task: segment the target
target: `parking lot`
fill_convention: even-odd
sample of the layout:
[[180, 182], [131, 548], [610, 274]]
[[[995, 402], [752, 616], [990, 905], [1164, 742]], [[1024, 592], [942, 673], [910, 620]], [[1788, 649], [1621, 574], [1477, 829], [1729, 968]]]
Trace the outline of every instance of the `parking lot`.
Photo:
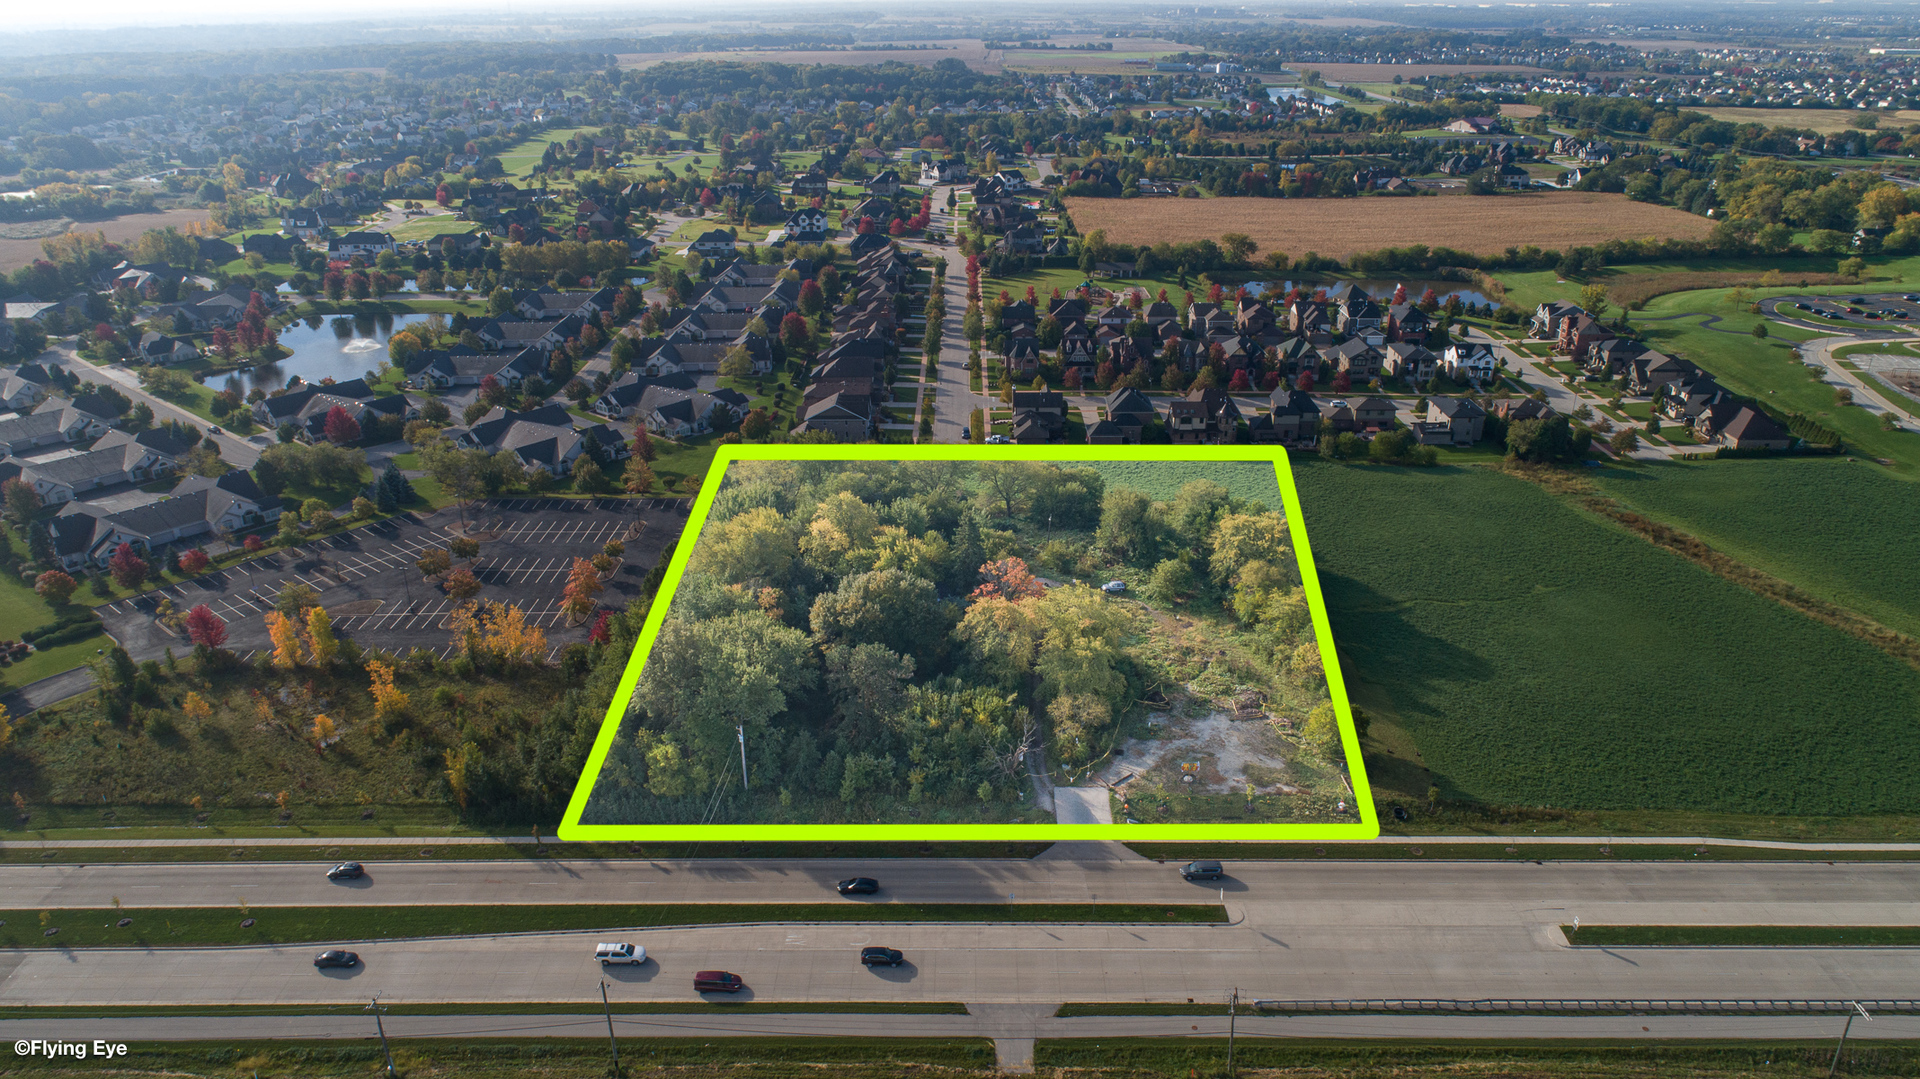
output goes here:
[[1761, 300], [1762, 311], [1774, 317], [1816, 326], [1822, 324], [1803, 321], [1810, 316], [1849, 323], [1861, 330], [1878, 330], [1890, 333], [1920, 333], [1920, 293], [1860, 293], [1825, 296], [1791, 295]]
[[618, 609], [637, 596], [648, 573], [677, 540], [691, 504], [687, 499], [510, 499], [474, 504], [464, 519], [454, 509], [427, 516], [403, 515], [99, 608], [110, 632], [138, 661], [188, 649], [191, 644], [158, 628], [151, 613], [164, 597], [181, 612], [203, 603], [228, 624], [228, 648], [245, 657], [269, 645], [264, 616], [284, 588], [296, 583], [315, 590], [339, 634], [363, 645], [402, 651], [419, 648], [445, 656], [454, 652], [448, 620], [458, 603], [422, 575], [416, 563], [429, 549], [444, 548], [459, 533], [481, 541], [481, 553], [467, 565], [482, 584], [478, 599], [513, 603], [548, 634], [552, 654], [589, 634], [590, 623], [568, 627], [559, 605], [573, 559], [591, 557], [613, 540], [624, 543], [623, 563], [604, 583], [599, 606]]

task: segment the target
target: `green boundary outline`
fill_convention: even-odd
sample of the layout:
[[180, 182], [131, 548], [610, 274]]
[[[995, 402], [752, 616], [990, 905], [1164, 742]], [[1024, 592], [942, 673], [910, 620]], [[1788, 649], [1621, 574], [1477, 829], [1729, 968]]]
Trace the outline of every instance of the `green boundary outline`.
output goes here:
[[[696, 500], [557, 833], [565, 841], [1001, 841], [1064, 840], [1213, 842], [1224, 841], [1334, 841], [1378, 838], [1379, 826], [1287, 453], [1282, 447], [985, 446], [927, 444], [917, 445], [730, 445], [719, 447]], [[978, 462], [1021, 460], [1056, 462], [1104, 461], [1267, 462], [1273, 463], [1339, 729], [1359, 822], [1352, 823], [1171, 824], [978, 824], [588, 825], [579, 823], [635, 689], [641, 671], [728, 467], [734, 462], [769, 460], [912, 461], [939, 460]]]

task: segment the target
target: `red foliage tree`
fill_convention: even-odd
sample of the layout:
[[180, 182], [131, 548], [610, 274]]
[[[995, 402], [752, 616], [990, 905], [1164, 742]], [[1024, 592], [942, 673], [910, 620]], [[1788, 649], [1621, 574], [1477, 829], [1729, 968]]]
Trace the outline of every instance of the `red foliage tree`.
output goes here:
[[1215, 304], [1220, 304], [1224, 298], [1224, 287], [1217, 282], [1210, 285], [1208, 292], [1208, 302]]
[[437, 186], [435, 193], [435, 200], [437, 204], [443, 207], [449, 207], [452, 200], [451, 190], [447, 184], [442, 183]]
[[359, 441], [362, 436], [361, 425], [342, 407], [337, 405], [329, 410], [324, 421], [324, 434], [327, 439], [337, 445], [346, 445]]
[[1336, 392], [1345, 393], [1351, 388], [1351, 379], [1349, 373], [1345, 371], [1341, 371], [1336, 374], [1332, 381], [1332, 389]]
[[203, 645], [209, 648], [218, 648], [224, 645], [228, 638], [226, 624], [203, 603], [191, 609], [184, 618], [185, 627], [191, 640], [197, 645]]
[[211, 559], [203, 549], [194, 548], [182, 553], [177, 560], [177, 565], [181, 572], [188, 575], [197, 575], [204, 572], [210, 564]]
[[1280, 374], [1276, 371], [1268, 371], [1263, 377], [1261, 383], [1261, 389], [1270, 392], [1278, 388], [1280, 381]]
[[146, 579], [150, 568], [148, 563], [136, 553], [129, 542], [122, 542], [115, 549], [109, 560], [109, 570], [114, 580], [123, 587], [131, 589], [136, 587]]
[[509, 389], [495, 376], [490, 374], [483, 377], [479, 385], [478, 394], [480, 398], [488, 403], [497, 405], [507, 397]]
[[610, 639], [610, 620], [611, 612], [602, 611], [597, 618], [589, 635], [589, 644], [606, 644]]
[[1032, 574], [1023, 559], [1013, 556], [989, 562], [979, 567], [983, 581], [971, 594], [972, 599], [998, 597], [1014, 601], [1038, 597], [1045, 594], [1045, 588]]
[[1229, 383], [1229, 389], [1235, 391], [1245, 391], [1251, 389], [1251, 383], [1246, 368], [1241, 368], [1234, 372]]
[[779, 334], [783, 345], [790, 350], [800, 350], [810, 346], [813, 334], [805, 318], [797, 312], [789, 311], [781, 319]]
[[259, 535], [248, 535], [244, 540], [242, 545], [245, 550], [250, 553], [257, 553], [265, 548], [265, 542]]
[[1315, 379], [1314, 373], [1309, 370], [1307, 371], [1302, 371], [1296, 380], [1295, 385], [1297, 389], [1304, 392], [1313, 390]]
[[896, 237], [904, 234], [907, 230], [906, 222], [899, 218], [894, 218], [888, 226], [888, 230], [889, 234]]
[[859, 221], [856, 227], [857, 233], [864, 235], [872, 233], [877, 225], [871, 216], [863, 216]]
[[645, 426], [636, 426], [632, 454], [646, 462], [651, 462], [657, 458], [657, 451]]
[[1081, 367], [1076, 366], [1069, 369], [1064, 376], [1065, 384], [1068, 389], [1077, 391], [1082, 389], [1084, 378]]

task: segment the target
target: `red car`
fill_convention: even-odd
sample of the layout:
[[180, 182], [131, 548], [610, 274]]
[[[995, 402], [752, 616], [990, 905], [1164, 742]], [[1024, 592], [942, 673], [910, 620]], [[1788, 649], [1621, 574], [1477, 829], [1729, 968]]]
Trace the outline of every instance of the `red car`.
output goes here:
[[723, 971], [698, 971], [694, 977], [694, 989], [700, 993], [715, 992], [736, 993], [745, 987], [739, 975]]

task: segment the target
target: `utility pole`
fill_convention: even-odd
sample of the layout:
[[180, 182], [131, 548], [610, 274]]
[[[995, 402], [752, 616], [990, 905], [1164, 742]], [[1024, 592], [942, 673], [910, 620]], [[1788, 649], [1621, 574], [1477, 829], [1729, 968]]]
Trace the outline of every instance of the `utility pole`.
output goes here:
[[620, 1075], [617, 1043], [611, 1018], [610, 1006], [607, 993], [607, 983], [602, 979], [600, 984], [612, 1055], [612, 1071], [615, 1078]]
[[388, 1043], [384, 1031], [382, 1016], [386, 1009], [378, 1004], [377, 996], [372, 999], [367, 1009], [375, 1015], [377, 1031], [381, 1042], [386, 1062], [386, 1073], [390, 1078], [396, 1075], [396, 1070]]
[[743, 791], [748, 789], [747, 764], [745, 749], [743, 725], [735, 725], [739, 742], [742, 766]]
[[1234, 1066], [1234, 1047], [1237, 1011], [1238, 990], [1236, 986], [1230, 995], [1229, 1006], [1229, 1013], [1228, 1068], [1230, 1077], [1238, 1076]]
[[1856, 1013], [1871, 1022], [1871, 1015], [1856, 1001], [1847, 1002], [1853, 1010], [1847, 1013], [1846, 1022], [1830, 1067], [1827, 1079], [1833, 1079], [1837, 1069], [1851, 1025]]

